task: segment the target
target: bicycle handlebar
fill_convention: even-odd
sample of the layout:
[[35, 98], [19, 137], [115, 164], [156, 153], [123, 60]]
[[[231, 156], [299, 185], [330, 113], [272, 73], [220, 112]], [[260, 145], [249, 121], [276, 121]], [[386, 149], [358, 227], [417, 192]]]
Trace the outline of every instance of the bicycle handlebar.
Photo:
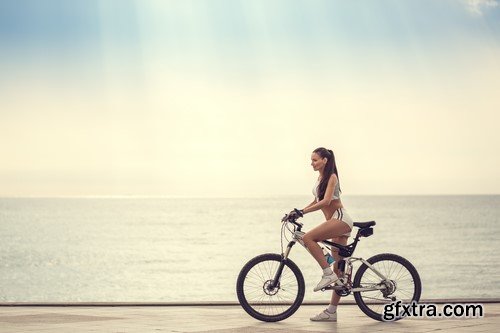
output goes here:
[[[304, 213], [303, 211], [296, 208], [294, 208], [294, 210], [288, 214], [285, 214], [281, 221], [282, 222], [288, 221], [289, 222], [296, 222], [296, 221], [299, 217], [303, 217]], [[294, 213], [296, 214], [293, 214]]]
[[281, 222], [288, 222], [293, 224], [297, 226], [297, 227], [301, 227], [304, 225], [301, 223], [297, 222], [297, 217], [290, 217], [289, 214], [284, 214], [286, 215], [282, 218]]

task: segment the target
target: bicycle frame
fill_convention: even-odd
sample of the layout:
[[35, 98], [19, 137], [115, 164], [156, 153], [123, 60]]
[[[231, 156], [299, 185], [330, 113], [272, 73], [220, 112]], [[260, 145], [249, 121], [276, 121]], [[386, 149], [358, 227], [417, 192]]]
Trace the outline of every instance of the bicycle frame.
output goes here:
[[[320, 242], [332, 251], [332, 247], [339, 249], [339, 255], [344, 258], [339, 263], [339, 269], [344, 275], [346, 263], [350, 271], [348, 278], [349, 291], [354, 292], [361, 292], [379, 290], [383, 290], [388, 287], [384, 284], [380, 284], [369, 287], [352, 288], [352, 284], [350, 280], [352, 269], [352, 263], [356, 261], [360, 261], [367, 266], [384, 281], [389, 280], [366, 260], [362, 258], [351, 257], [361, 236], [360, 229], [359, 229], [352, 243], [346, 246], [325, 240]], [[288, 244], [285, 253], [282, 253], [282, 260], [272, 282], [269, 286], [270, 289], [276, 288], [279, 282], [286, 260], [287, 260], [292, 248], [297, 242], [305, 248], [307, 249], [302, 239], [305, 233], [306, 232], [301, 231], [303, 225], [295, 221], [283, 222], [286, 223], [291, 223], [295, 226], [292, 239]], [[335, 287], [328, 287], [324, 289], [335, 289]]]

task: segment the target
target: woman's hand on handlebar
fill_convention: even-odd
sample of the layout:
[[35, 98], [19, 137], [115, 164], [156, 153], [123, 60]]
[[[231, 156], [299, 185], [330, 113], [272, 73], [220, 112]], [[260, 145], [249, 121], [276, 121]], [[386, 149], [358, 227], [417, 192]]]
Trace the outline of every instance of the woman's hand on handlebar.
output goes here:
[[295, 208], [295, 209], [291, 211], [291, 212], [286, 215], [285, 216], [282, 220], [282, 221], [286, 221], [295, 220], [304, 215], [302, 210], [299, 210]]

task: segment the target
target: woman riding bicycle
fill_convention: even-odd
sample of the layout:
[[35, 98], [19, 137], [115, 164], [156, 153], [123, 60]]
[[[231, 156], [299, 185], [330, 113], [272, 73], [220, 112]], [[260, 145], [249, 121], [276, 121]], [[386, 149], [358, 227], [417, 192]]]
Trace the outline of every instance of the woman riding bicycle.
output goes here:
[[[339, 284], [343, 283], [338, 278], [338, 265], [340, 258], [335, 248], [332, 253], [335, 259], [334, 270], [329, 265], [318, 242], [330, 239], [334, 242], [342, 245], [346, 245], [353, 226], [353, 222], [343, 206], [340, 197], [340, 189], [338, 172], [333, 151], [322, 147], [314, 150], [311, 156], [311, 164], [314, 170], [319, 172], [319, 177], [313, 189], [315, 200], [298, 212], [293, 211], [287, 216], [302, 215], [321, 209], [327, 221], [318, 226], [305, 234], [303, 238], [304, 244], [323, 270], [323, 276], [313, 291], [318, 291], [334, 283]], [[319, 314], [311, 318], [312, 321], [336, 321], [337, 317], [336, 309], [340, 299], [340, 297], [334, 290], [329, 307]]]
[[[319, 314], [311, 318], [312, 321], [337, 321], [337, 306], [341, 296], [353, 295], [357, 305], [368, 316], [376, 320], [385, 321], [385, 306], [397, 302], [408, 304], [419, 301], [422, 287], [418, 272], [408, 260], [398, 255], [390, 253], [377, 254], [367, 259], [352, 256], [361, 237], [368, 237], [372, 235], [375, 221], [361, 222], [353, 222], [345, 210], [340, 200], [340, 189], [338, 173], [333, 152], [324, 148], [318, 148], [311, 154], [311, 165], [320, 174], [313, 190], [315, 200], [301, 210], [295, 209], [281, 219], [281, 253], [266, 253], [254, 257], [243, 266], [237, 278], [236, 289], [239, 302], [247, 313], [258, 320], [269, 322], [281, 321], [291, 316], [300, 306], [304, 298], [305, 286], [304, 278], [299, 268], [290, 258], [290, 252], [296, 243], [305, 246], [323, 270], [323, 277], [313, 291], [334, 289], [329, 307]], [[296, 221], [305, 214], [321, 209], [327, 220], [306, 234], [302, 230], [303, 224]], [[338, 251], [331, 254], [337, 259], [332, 271], [317, 241]], [[347, 245], [347, 241], [353, 227], [357, 228], [352, 244]], [[353, 265], [356, 261], [361, 263], [352, 280]], [[285, 251], [283, 247], [284, 239], [289, 241]], [[292, 239], [286, 238], [289, 231], [292, 235]], [[403, 313], [397, 320], [405, 318]]]

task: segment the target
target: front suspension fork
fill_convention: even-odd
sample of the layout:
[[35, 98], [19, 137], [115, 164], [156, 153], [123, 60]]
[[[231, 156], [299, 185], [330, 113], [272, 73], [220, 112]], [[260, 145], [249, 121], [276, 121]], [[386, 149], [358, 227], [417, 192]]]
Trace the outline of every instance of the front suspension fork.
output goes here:
[[280, 264], [276, 273], [270, 285], [268, 286], [269, 290], [272, 290], [276, 288], [279, 283], [281, 275], [283, 271], [285, 264], [288, 259], [289, 254], [293, 246], [294, 244], [295, 246], [295, 241], [292, 240], [288, 245], [286, 250], [284, 254], [282, 254], [282, 258]]

